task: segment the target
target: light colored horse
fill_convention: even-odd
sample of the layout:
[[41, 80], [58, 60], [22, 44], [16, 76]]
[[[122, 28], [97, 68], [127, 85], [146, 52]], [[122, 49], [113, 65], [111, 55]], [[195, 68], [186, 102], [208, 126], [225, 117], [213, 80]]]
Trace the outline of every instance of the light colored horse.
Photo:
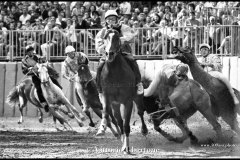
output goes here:
[[[59, 106], [60, 105], [65, 105], [72, 115], [73, 115], [77, 122], [80, 127], [84, 126], [83, 125], [82, 121], [86, 119], [85, 118], [84, 115], [83, 115], [77, 111], [77, 110], [69, 101], [65, 96], [61, 89], [56, 85], [53, 83], [48, 73], [48, 68], [47, 70], [48, 62], [45, 63], [39, 64], [37, 63], [36, 65], [38, 69], [38, 72], [39, 78], [41, 81], [41, 86], [43, 94], [49, 106], [49, 110], [51, 111], [55, 109], [55, 107]], [[53, 116], [60, 118], [60, 119], [63, 118], [58, 116], [57, 114]]]
[[[43, 108], [39, 101], [35, 87], [30, 77], [26, 77], [28, 78], [23, 79], [19, 84], [10, 91], [6, 99], [6, 104], [7, 102], [10, 106], [14, 106], [18, 105], [20, 113], [20, 118], [18, 122], [18, 124], [22, 124], [23, 122], [23, 108], [26, 107], [28, 101], [38, 108], [38, 110], [40, 114], [39, 118], [39, 122], [42, 123], [43, 121], [43, 113], [41, 109]], [[51, 110], [50, 112], [53, 116], [54, 123], [56, 130], [61, 130], [57, 127], [56, 123], [56, 119], [62, 124], [65, 129], [66, 129], [65, 123], [66, 124], [72, 129], [72, 128], [68, 123], [61, 115], [57, 110]], [[60, 108], [58, 109], [71, 118], [73, 118], [74, 117], [64, 110]], [[55, 114], [59, 115], [61, 118], [59, 119], [58, 117], [54, 117]]]

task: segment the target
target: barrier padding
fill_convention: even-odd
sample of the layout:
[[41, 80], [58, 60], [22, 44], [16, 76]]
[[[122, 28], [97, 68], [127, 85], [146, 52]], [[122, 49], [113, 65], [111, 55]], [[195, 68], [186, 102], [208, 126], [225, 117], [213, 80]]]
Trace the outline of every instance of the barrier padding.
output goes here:
[[231, 83], [232, 87], [237, 88], [238, 86], [237, 87], [238, 79], [238, 73], [239, 75], [238, 70], [238, 57], [230, 57], [230, 64], [229, 62], [230, 68], [230, 85]]
[[[62, 86], [63, 88], [63, 92], [65, 96], [69, 99], [72, 104], [73, 102], [72, 103], [70, 96], [71, 98], [71, 92], [74, 90], [72, 90], [70, 82], [66, 79], [62, 77], [61, 73], [60, 74], [60, 79], [59, 77]], [[61, 62], [61, 66], [62, 67], [63, 67], [63, 62]], [[62, 68], [61, 68], [61, 70], [62, 72]]]
[[[15, 63], [11, 63], [0, 63], [0, 71], [1, 69], [0, 76], [3, 78], [0, 78], [0, 116], [19, 116], [20, 114], [16, 105], [15, 109], [10, 107], [5, 104], [6, 97], [11, 89], [21, 80], [23, 76], [21, 68], [21, 62]], [[240, 58], [234, 57], [225, 57], [220, 59], [222, 59], [223, 67], [223, 73], [230, 81], [232, 86], [237, 88], [239, 91], [240, 87], [239, 81], [240, 79], [239, 66], [240, 68]], [[180, 61], [170, 59], [172, 60], [137, 60], [142, 77], [150, 78], [151, 79], [155, 78], [156, 74], [161, 68], [165, 64], [179, 64]], [[71, 83], [67, 80], [63, 78], [61, 74], [63, 61], [59, 63], [55, 63], [51, 64], [57, 71], [60, 75], [59, 81], [63, 88], [63, 92], [72, 104], [76, 107], [78, 111], [82, 110], [77, 102], [74, 91], [74, 83]], [[28, 102], [27, 107], [22, 114], [29, 116], [37, 116], [38, 114], [37, 107], [33, 106], [32, 104]], [[90, 70], [97, 72], [98, 61], [90, 61], [89, 66]], [[137, 110], [138, 109], [134, 108], [132, 116], [137, 116]], [[189, 70], [188, 77], [192, 78], [191, 72]], [[90, 108], [91, 116], [97, 116], [95, 115]], [[6, 68], [6, 73], [4, 72]], [[5, 74], [7, 76], [5, 79]]]
[[[5, 96], [4, 101], [5, 101], [7, 96], [10, 91], [10, 90], [14, 88], [16, 84], [16, 78], [17, 74], [16, 76], [17, 71], [16, 73], [17, 64], [14, 62], [9, 62], [11, 63], [7, 63], [6, 66], [5, 88]], [[9, 106], [6, 102], [4, 105], [4, 116], [13, 117], [14, 115], [15, 110], [14, 107]]]
[[237, 73], [238, 71], [237, 84], [237, 89], [240, 90], [240, 72], [239, 74], [240, 70], [239, 68], [240, 66], [240, 58], [238, 58], [238, 68]]
[[230, 80], [230, 66], [229, 68], [230, 58], [228, 57], [224, 57], [222, 60], [223, 67], [222, 72], [224, 75], [224, 77], [225, 75], [227, 79]]
[[1, 69], [0, 75], [1, 79], [0, 77], [0, 115], [1, 117], [4, 116], [4, 109], [5, 99], [7, 98], [4, 98], [8, 95], [5, 95], [5, 75], [6, 67], [5, 63], [0, 63], [0, 71]]

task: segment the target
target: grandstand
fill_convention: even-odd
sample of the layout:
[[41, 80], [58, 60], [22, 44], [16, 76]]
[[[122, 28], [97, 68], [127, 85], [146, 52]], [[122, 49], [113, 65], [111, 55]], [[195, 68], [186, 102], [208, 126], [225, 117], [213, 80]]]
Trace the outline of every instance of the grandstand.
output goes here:
[[223, 1], [218, 2], [200, 1], [167, 1], [147, 2], [141, 1], [137, 2], [131, 1], [79, 1], [75, 2], [41, 1], [18, 1], [14, 2], [8, 1], [0, 1], [0, 61], [19, 61], [25, 54], [25, 46], [32, 45], [38, 54], [46, 56], [51, 61], [61, 61], [65, 58], [64, 51], [65, 46], [69, 44], [73, 45], [77, 51], [86, 53], [90, 59], [97, 59], [100, 57], [95, 50], [95, 35], [105, 25], [104, 18], [105, 12], [109, 9], [116, 9], [120, 16], [119, 22], [130, 26], [135, 34], [135, 38], [132, 40], [131, 47], [135, 58], [140, 59], [165, 59], [170, 56], [172, 47], [176, 45], [194, 47], [196, 54], [198, 53], [200, 43], [208, 43], [211, 47], [211, 52], [223, 56], [240, 56], [240, 42], [239, 38], [240, 32], [239, 26], [240, 22], [239, 2]]

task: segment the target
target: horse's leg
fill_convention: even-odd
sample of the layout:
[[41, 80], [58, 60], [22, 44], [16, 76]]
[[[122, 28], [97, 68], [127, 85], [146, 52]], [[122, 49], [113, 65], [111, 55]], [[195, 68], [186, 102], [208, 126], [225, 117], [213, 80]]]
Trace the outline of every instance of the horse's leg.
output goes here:
[[138, 109], [138, 114], [141, 120], [142, 125], [141, 130], [142, 135], [146, 136], [148, 134], [148, 130], [144, 120], [144, 113], [145, 109], [144, 106], [145, 108], [143, 101], [143, 95], [137, 95], [137, 96], [134, 101], [135, 101], [136, 104]]
[[104, 135], [107, 127], [107, 125], [109, 118], [109, 111], [108, 113], [110, 106], [111, 108], [111, 105], [109, 101], [110, 100], [105, 97], [107, 96], [103, 96], [102, 99], [102, 104], [103, 108], [102, 113], [102, 118], [101, 123], [99, 127], [98, 132], [97, 131], [96, 136], [100, 136]]
[[40, 113], [39, 122], [42, 123], [43, 121], [43, 115], [42, 111], [38, 106], [38, 110]]
[[[187, 135], [190, 137], [191, 144], [197, 144], [198, 142], [198, 141], [197, 137], [193, 135], [191, 131], [189, 129], [187, 125], [186, 120], [179, 116], [174, 119], [178, 122], [178, 127], [179, 125], [181, 130], [185, 130]], [[176, 138], [176, 140], [181, 142], [182, 140], [182, 143], [184, 139], [183, 139], [184, 137], [185, 136], [178, 138]]]
[[133, 105], [132, 100], [128, 100], [124, 105], [123, 110], [124, 110], [123, 112], [124, 114], [123, 119], [124, 117], [123, 122], [123, 126], [124, 136], [125, 134], [122, 148], [122, 152], [123, 150], [125, 154], [129, 154], [130, 153], [129, 142], [130, 126], [130, 120], [132, 112]]
[[197, 108], [200, 113], [204, 116], [213, 127], [213, 128], [217, 134], [217, 137], [221, 139], [223, 135], [222, 136], [222, 132], [221, 125], [218, 123], [217, 118], [212, 112], [211, 107], [211, 105], [206, 105], [205, 103], [204, 107], [207, 107], [206, 109], [201, 107], [203, 107], [203, 106], [200, 106]]
[[74, 119], [74, 116], [71, 112], [68, 107], [65, 107], [69, 110], [67, 111], [65, 111], [62, 107], [61, 109], [61, 105], [58, 109], [60, 111], [69, 117], [69, 118]]
[[[121, 135], [122, 133], [123, 135], [123, 122], [121, 117], [120, 108], [120, 104], [112, 104], [112, 112], [109, 112], [109, 114], [112, 120], [112, 122], [115, 126], [117, 130], [117, 132], [110, 126], [112, 125], [108, 125], [108, 126], [111, 130], [115, 137], [117, 137], [119, 139]], [[121, 131], [119, 128], [118, 123], [120, 123], [120, 125], [122, 129]], [[116, 116], [117, 118], [117, 119], [115, 118]]]
[[[174, 118], [173, 119], [175, 123], [181, 130], [183, 135], [181, 136], [183, 137], [176, 137], [175, 140], [176, 142], [181, 143], [188, 138], [187, 132], [184, 127], [180, 124], [179, 125], [179, 121]], [[182, 120], [184, 121], [182, 122], [186, 124], [186, 120]]]
[[90, 121], [89, 126], [94, 127], [95, 127], [95, 125], [91, 117], [91, 115], [88, 109], [87, 111], [86, 109], [85, 114], [89, 117]]
[[[72, 112], [72, 114], [76, 120], [78, 124], [80, 127], [84, 126], [83, 122], [81, 121], [85, 120], [85, 118], [82, 114], [78, 112], [76, 108], [69, 102], [67, 98], [64, 97], [65, 101], [64, 99], [63, 104], [65, 104], [65, 105], [69, 110], [71, 114]], [[75, 116], [76, 113], [77, 116]], [[81, 119], [78, 118], [79, 116], [80, 118]]]
[[23, 97], [25, 96], [22, 96], [20, 93], [19, 96], [19, 106], [18, 104], [20, 113], [20, 118], [18, 122], [18, 124], [21, 124], [23, 121], [23, 109], [26, 105], [27, 103], [27, 99]]
[[58, 130], [56, 126], [56, 119], [57, 119], [63, 126], [65, 122], [68, 126], [69, 126], [71, 130], [73, 130], [71, 126], [70, 125], [59, 112], [55, 111], [54, 106], [55, 105], [50, 105], [49, 103], [49, 109], [50, 113], [54, 116], [52, 117], [56, 117], [52, 120], [55, 120], [54, 123], [55, 121], [55, 128]]
[[161, 121], [153, 120], [154, 128], [154, 129], [167, 139], [170, 141], [178, 142], [177, 141], [177, 139], [172, 136], [168, 133], [162, 130], [159, 126], [162, 120]]
[[231, 115], [231, 116], [227, 114], [226, 115], [222, 115], [222, 119], [230, 126], [233, 131], [234, 131], [239, 135], [240, 135], [240, 131], [239, 124], [237, 120], [237, 113], [234, 113], [234, 115]]

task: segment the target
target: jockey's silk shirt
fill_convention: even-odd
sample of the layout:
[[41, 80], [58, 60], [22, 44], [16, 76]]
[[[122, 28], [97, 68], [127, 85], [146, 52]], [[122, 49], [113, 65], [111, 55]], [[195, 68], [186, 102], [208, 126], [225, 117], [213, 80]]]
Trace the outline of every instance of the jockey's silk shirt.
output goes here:
[[86, 55], [87, 54], [85, 54], [81, 52], [77, 52], [76, 51], [75, 56], [72, 60], [70, 57], [67, 57], [64, 61], [62, 75], [65, 75], [66, 77], [70, 77], [74, 76], [77, 72], [78, 71], [78, 67], [79, 65], [84, 63], [87, 64], [89, 60], [88, 59]]
[[206, 66], [205, 65], [204, 70], [208, 72], [211, 71], [217, 71], [222, 72], [222, 65], [221, 60], [218, 56], [213, 54], [210, 54], [206, 57], [202, 57], [201, 63], [202, 61], [202, 63], [206, 63], [213, 64], [213, 67]]
[[[122, 52], [127, 53], [131, 53], [131, 48], [129, 44], [125, 45], [126, 43], [130, 43], [134, 40], [135, 34], [134, 30], [128, 26], [124, 24], [122, 24], [121, 27], [121, 32], [122, 36], [120, 38], [122, 45]], [[104, 36], [106, 32], [107, 28], [105, 27], [104, 26], [97, 34], [95, 40], [95, 47], [97, 52], [102, 55], [105, 55], [106, 40], [103, 39]]]

